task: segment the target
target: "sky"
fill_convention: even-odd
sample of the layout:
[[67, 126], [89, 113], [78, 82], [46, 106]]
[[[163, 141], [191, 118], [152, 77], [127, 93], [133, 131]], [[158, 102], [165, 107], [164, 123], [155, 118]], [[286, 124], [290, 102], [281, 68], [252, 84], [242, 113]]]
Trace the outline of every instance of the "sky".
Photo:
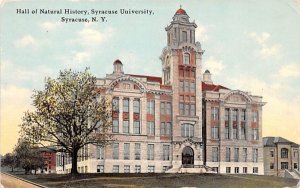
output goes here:
[[[23, 114], [27, 110], [33, 110], [31, 96], [34, 90], [43, 90], [45, 77], [57, 77], [60, 70], [69, 69], [82, 71], [88, 66], [93, 74], [99, 78], [113, 72], [112, 64], [117, 58], [123, 62], [125, 73], [161, 76], [161, 62], [159, 58], [163, 49], [166, 45], [166, 37], [165, 27], [170, 24], [173, 16], [180, 5], [185, 9], [191, 21], [195, 21], [198, 27], [196, 31], [196, 40], [200, 42], [205, 51], [202, 62], [203, 72], [208, 68], [213, 75], [213, 82], [227, 87], [231, 89], [237, 89], [249, 92], [254, 95], [261, 95], [267, 104], [263, 107], [263, 136], [281, 136], [300, 145], [300, 52], [300, 0], [250, 0], [246, 1], [232, 0], [225, 1], [209, 0], [192, 0], [182, 1], [166, 0], [162, 1], [146, 0], [92, 0], [86, 1], [76, 0], [54, 1], [22, 0], [2, 1], [0, 7], [0, 42], [1, 86], [1, 154], [11, 152], [17, 141], [19, 128]], [[91, 9], [100, 10], [117, 10], [119, 14], [109, 14], [98, 16], [99, 22], [79, 23], [66, 23], [61, 21], [61, 17], [74, 18], [91, 18], [95, 15], [32, 14], [37, 9], [60, 10], [58, 9], [87, 10], [91, 13]], [[120, 9], [143, 10], [152, 10], [155, 14], [120, 14]], [[17, 14], [17, 9], [29, 9], [30, 14]], [[101, 22], [101, 17], [105, 17], [106, 22]]]

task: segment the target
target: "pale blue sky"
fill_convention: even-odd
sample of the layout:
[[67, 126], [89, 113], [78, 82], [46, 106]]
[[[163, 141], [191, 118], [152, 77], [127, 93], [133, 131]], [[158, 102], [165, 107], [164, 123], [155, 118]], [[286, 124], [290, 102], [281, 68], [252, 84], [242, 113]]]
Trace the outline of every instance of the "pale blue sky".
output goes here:
[[[46, 76], [55, 77], [61, 69], [68, 68], [82, 70], [88, 66], [97, 77], [102, 77], [112, 72], [112, 64], [115, 59], [119, 59], [123, 62], [125, 73], [161, 76], [161, 63], [159, 59], [162, 50], [166, 43], [166, 33], [164, 29], [170, 22], [180, 3], [190, 17], [199, 26], [195, 38], [200, 41], [205, 52], [203, 58], [203, 72], [207, 67], [212, 72], [214, 83], [221, 84], [230, 88], [248, 91], [256, 95], [262, 95], [268, 104], [264, 107], [263, 126], [263, 136], [282, 136], [294, 141], [300, 143], [300, 115], [300, 89], [299, 85], [300, 77], [300, 0], [253, 0], [243, 1], [237, 0], [219, 1], [215, 0], [187, 1], [140, 1], [135, 0], [103, 1], [42, 1], [31, 1], [8, 1], [1, 5], [0, 29], [1, 39], [1, 122], [2, 131], [1, 140], [9, 140], [10, 145], [2, 148], [3, 152], [9, 151], [16, 141], [15, 131], [23, 112], [30, 108], [32, 89], [43, 89], [43, 81]], [[61, 23], [59, 18], [63, 15], [16, 15], [16, 8], [29, 8], [30, 10], [43, 8], [50, 9], [70, 8], [83, 10], [98, 9], [106, 10], [133, 9], [150, 9], [154, 11], [154, 15], [106, 15], [108, 21], [104, 23], [87, 24], [79, 23]]]

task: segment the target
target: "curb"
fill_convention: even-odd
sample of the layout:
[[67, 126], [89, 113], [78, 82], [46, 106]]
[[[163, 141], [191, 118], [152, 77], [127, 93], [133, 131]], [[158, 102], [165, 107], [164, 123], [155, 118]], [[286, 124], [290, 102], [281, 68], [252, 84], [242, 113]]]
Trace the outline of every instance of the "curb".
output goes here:
[[41, 188], [48, 188], [48, 187], [41, 185], [31, 181], [21, 178], [17, 176], [15, 176], [5, 172], [1, 172], [1, 174], [5, 174], [6, 175], [20, 180], [31, 184], [37, 186]]

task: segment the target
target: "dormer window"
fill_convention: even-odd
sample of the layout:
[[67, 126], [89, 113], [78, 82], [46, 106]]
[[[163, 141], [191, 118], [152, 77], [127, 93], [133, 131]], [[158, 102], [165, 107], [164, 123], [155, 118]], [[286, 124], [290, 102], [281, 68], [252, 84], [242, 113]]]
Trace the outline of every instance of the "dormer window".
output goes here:
[[188, 53], [184, 53], [183, 62], [183, 64], [187, 64], [186, 65], [190, 64], [190, 54]]

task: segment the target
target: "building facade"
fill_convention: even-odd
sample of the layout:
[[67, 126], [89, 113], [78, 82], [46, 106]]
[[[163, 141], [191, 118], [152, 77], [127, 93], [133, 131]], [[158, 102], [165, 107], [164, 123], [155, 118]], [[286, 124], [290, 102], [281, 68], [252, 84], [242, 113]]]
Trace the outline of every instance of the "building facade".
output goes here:
[[[293, 142], [287, 140], [281, 137], [264, 137], [263, 139], [264, 153], [264, 170], [266, 175], [271, 175], [284, 177], [287, 175], [284, 173], [290, 173], [293, 175], [298, 175], [299, 180], [300, 178], [300, 172], [299, 174], [300, 169], [299, 165], [300, 161], [299, 157], [300, 153], [299, 152], [300, 146], [297, 144]], [[285, 172], [288, 171], [290, 172]]]
[[[103, 148], [91, 145], [81, 150], [82, 158], [78, 163], [79, 172], [119, 173], [174, 172], [183, 172], [183, 168], [188, 168], [200, 173], [205, 166], [213, 166], [215, 171], [225, 173], [227, 168], [242, 168], [236, 173], [256, 173], [263, 174], [261, 126], [262, 108], [262, 97], [253, 96], [248, 93], [214, 85], [211, 81], [207, 81], [210, 76], [209, 71], [202, 75], [202, 56], [204, 52], [201, 48], [200, 42], [195, 42], [195, 32], [197, 25], [190, 21], [186, 11], [180, 8], [176, 12], [169, 26], [165, 28], [167, 35], [167, 45], [162, 51], [160, 58], [162, 65], [162, 77], [158, 77], [142, 75], [125, 74], [123, 70], [123, 64], [119, 59], [113, 63], [114, 69], [112, 74], [108, 74], [103, 78], [99, 78], [97, 83], [101, 94], [109, 97], [112, 101], [112, 132], [115, 142]], [[64, 162], [56, 168], [61, 172], [70, 172], [71, 164], [68, 156], [60, 152], [58, 155]], [[237, 153], [242, 157], [245, 147], [247, 156], [246, 161], [234, 161], [233, 153], [237, 147], [241, 151]], [[232, 148], [232, 161], [226, 162], [225, 158], [226, 148]], [[218, 119], [211, 119], [212, 112], [217, 113]], [[250, 118], [255, 115], [255, 122]], [[250, 158], [255, 151], [254, 159]], [[245, 167], [249, 169], [242, 172]], [[229, 134], [227, 139], [225, 132]], [[219, 157], [215, 158], [215, 152]], [[234, 173], [233, 169], [230, 173]]]

